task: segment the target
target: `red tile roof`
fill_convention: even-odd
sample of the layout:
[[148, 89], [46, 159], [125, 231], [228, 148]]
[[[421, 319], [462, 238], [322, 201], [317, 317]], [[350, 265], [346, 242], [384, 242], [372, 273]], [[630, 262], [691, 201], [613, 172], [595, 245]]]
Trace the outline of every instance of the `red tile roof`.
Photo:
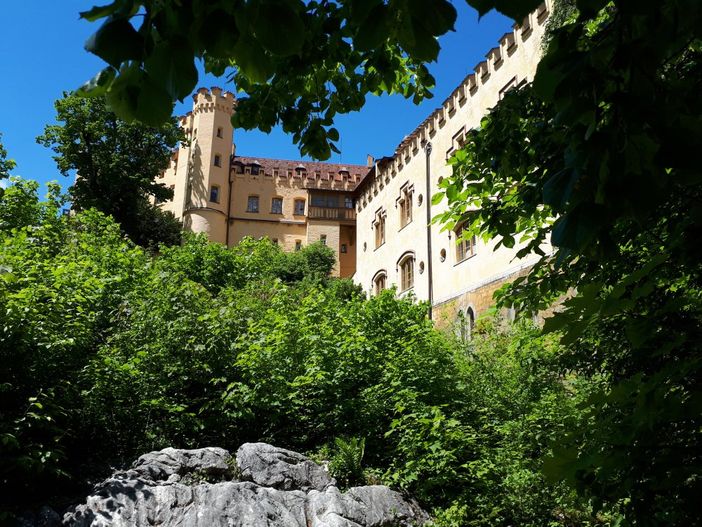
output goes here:
[[264, 173], [272, 174], [274, 169], [279, 171], [281, 176], [287, 175], [288, 171], [292, 171], [294, 177], [302, 177], [315, 178], [316, 172], [320, 173], [322, 179], [326, 179], [330, 173], [334, 175], [335, 180], [340, 181], [344, 179], [343, 171], [349, 172], [347, 177], [349, 181], [358, 183], [366, 174], [371, 169], [365, 165], [346, 164], [296, 160], [286, 160], [257, 157], [235, 156], [231, 160], [232, 165], [240, 164], [246, 166], [250, 166], [257, 164]]

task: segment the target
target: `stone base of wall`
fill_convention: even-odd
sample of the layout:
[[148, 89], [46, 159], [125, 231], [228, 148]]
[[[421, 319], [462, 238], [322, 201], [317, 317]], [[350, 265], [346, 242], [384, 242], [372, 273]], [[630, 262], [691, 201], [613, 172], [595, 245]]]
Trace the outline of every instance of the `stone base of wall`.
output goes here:
[[[489, 310], [495, 306], [495, 302], [493, 296], [496, 291], [505, 284], [511, 282], [518, 277], [527, 275], [531, 268], [527, 268], [505, 277], [486, 284], [473, 290], [462, 293], [439, 304], [435, 304], [433, 310], [433, 319], [436, 327], [440, 329], [447, 329], [454, 325], [459, 316], [459, 312], [466, 313], [469, 307], [472, 309], [476, 319], [486, 314]], [[508, 310], [503, 310], [505, 316], [509, 316]]]

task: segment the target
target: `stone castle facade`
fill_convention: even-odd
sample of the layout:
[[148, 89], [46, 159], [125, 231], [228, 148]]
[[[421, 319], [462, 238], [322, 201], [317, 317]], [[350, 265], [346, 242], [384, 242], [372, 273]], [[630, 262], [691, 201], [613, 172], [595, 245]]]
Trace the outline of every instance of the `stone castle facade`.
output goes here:
[[432, 318], [440, 323], [461, 319], [471, 328], [474, 319], [490, 307], [494, 290], [535, 264], [535, 259], [515, 259], [519, 246], [509, 249], [474, 239], [461, 241], [461, 229], [446, 231], [429, 220], [444, 210], [445, 204], [430, 204], [440, 181], [452, 173], [446, 161], [463, 143], [468, 132], [479, 127], [481, 120], [510, 89], [532, 81], [539, 59], [550, 2], [544, 4], [510, 32], [506, 33], [449, 97], [400, 143], [392, 155], [375, 160], [369, 156], [366, 166], [244, 157], [236, 155], [231, 117], [235, 109], [235, 96], [218, 88], [200, 89], [194, 96], [193, 110], [180, 120], [191, 141], [179, 149], [160, 181], [174, 189], [174, 199], [161, 205], [182, 220], [186, 229], [206, 233], [211, 240], [232, 246], [245, 236], [267, 237], [290, 251], [320, 240], [334, 250], [337, 257], [336, 276], [351, 277], [370, 294], [395, 285], [400, 295], [412, 294], [432, 305]]

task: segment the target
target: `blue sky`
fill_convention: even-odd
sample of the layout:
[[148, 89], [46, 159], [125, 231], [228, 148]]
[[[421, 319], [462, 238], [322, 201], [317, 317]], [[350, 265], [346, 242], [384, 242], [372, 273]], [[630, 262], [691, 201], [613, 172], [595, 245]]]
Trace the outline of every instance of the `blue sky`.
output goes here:
[[[65, 186], [71, 183], [57, 171], [50, 150], [35, 143], [35, 138], [42, 133], [44, 126], [55, 119], [53, 103], [63, 92], [78, 87], [103, 67], [102, 61], [83, 50], [83, 43], [98, 26], [79, 19], [78, 13], [97, 3], [104, 4], [108, 0], [35, 0], [31, 2], [4, 2], [2, 10], [4, 23], [0, 41], [0, 99], [2, 106], [0, 117], [0, 132], [9, 156], [18, 162], [13, 174], [43, 182], [57, 180]], [[369, 98], [362, 111], [339, 117], [336, 124], [341, 134], [341, 154], [335, 154], [330, 161], [365, 164], [367, 153], [378, 157], [391, 154], [397, 144], [421, 122], [455, 87], [484, 56], [511, 24], [509, 20], [493, 12], [478, 20], [477, 13], [462, 0], [452, 0], [459, 12], [456, 32], [445, 35], [441, 40], [442, 49], [438, 62], [429, 66], [436, 79], [435, 97], [417, 106], [399, 96], [376, 98]], [[262, 157], [301, 158], [290, 136], [277, 129], [268, 135], [255, 131], [234, 130], [238, 154]], [[201, 75], [199, 86], [227, 86], [222, 79]], [[182, 114], [190, 109], [191, 99], [175, 107], [174, 113]]]

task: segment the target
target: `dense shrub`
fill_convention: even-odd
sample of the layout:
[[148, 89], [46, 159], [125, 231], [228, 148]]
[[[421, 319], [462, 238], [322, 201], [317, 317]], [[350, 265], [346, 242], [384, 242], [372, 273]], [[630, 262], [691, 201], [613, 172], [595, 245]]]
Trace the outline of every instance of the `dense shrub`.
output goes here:
[[232, 250], [191, 235], [182, 246], [164, 247], [154, 257], [125, 238], [113, 220], [91, 209], [71, 216], [58, 214], [63, 203], [54, 189], [46, 202], [38, 201], [36, 184], [16, 180], [0, 200], [0, 361], [1, 498], [4, 507], [22, 505], [28, 498], [61, 506], [80, 493], [79, 485], [148, 450], [169, 446], [190, 448], [215, 444], [232, 450], [244, 441], [265, 441], [307, 452], [328, 452], [331, 468], [344, 485], [382, 481], [411, 492], [427, 507], [437, 509], [439, 525], [575, 525], [590, 522], [583, 505], [561, 486], [549, 484], [540, 474], [541, 459], [575, 413], [583, 380], [560, 373], [556, 360], [561, 348], [524, 322], [511, 327], [492, 320], [482, 321], [473, 342], [461, 343], [435, 330], [426, 317], [426, 305], [398, 299], [392, 289], [368, 300], [352, 282], [327, 278], [335, 262], [330, 249], [318, 244], [294, 253], [284, 253], [271, 242], [246, 239]]

